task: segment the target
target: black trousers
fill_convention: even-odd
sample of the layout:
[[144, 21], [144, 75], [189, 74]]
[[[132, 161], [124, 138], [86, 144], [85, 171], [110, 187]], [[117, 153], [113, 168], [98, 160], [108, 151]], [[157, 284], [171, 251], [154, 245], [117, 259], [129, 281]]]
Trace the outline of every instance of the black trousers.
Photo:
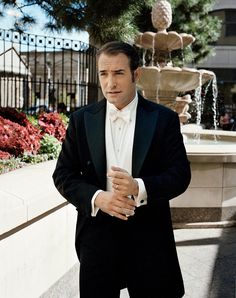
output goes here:
[[150, 236], [150, 230], [143, 232], [139, 242], [140, 233], [140, 229], [124, 223], [115, 221], [103, 224], [96, 224], [96, 218], [87, 223], [86, 230], [81, 232], [79, 246], [77, 246], [77, 251], [80, 262], [80, 298], [120, 298], [120, 289], [127, 288], [129, 293], [130, 298], [181, 298], [183, 295], [183, 288], [179, 286], [180, 280], [177, 278], [172, 278], [173, 273], [170, 269], [171, 275], [166, 276], [160, 268], [166, 265], [170, 268], [168, 263], [163, 259], [161, 253], [159, 258], [153, 259], [154, 252], [158, 255], [158, 249], [154, 246]]
[[[86, 285], [81, 284], [80, 293], [80, 298], [119, 298], [120, 296], [120, 289], [115, 288], [111, 288], [110, 285], [104, 285], [104, 288], [100, 287], [95, 287], [91, 286], [91, 284], [86, 287], [83, 287]], [[180, 298], [183, 296], [176, 295], [174, 294], [170, 296], [170, 295], [163, 293], [157, 293], [153, 288], [153, 293], [151, 289], [143, 289], [138, 287], [136, 288], [128, 288], [129, 297], [132, 298]]]

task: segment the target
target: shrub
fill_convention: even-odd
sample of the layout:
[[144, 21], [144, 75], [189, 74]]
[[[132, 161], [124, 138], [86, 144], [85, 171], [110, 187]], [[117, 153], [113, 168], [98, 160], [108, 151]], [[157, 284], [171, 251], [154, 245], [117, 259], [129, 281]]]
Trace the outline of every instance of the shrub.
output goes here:
[[28, 163], [37, 163], [48, 160], [57, 158], [61, 148], [61, 142], [65, 139], [66, 128], [68, 121], [68, 117], [62, 115], [57, 113], [43, 113], [37, 116], [27, 116], [22, 112], [20, 112], [13, 108], [0, 108], [0, 174], [19, 168]]
[[6, 108], [0, 108], [0, 116], [2, 116], [2, 117], [25, 127], [26, 127], [29, 121], [28, 120], [26, 116], [23, 112], [19, 112], [19, 111], [13, 108], [8, 107]]
[[12, 156], [10, 153], [3, 151], [0, 150], [0, 160], [7, 160], [11, 158]]
[[47, 134], [45, 134], [40, 142], [40, 148], [39, 153], [42, 154], [46, 154], [48, 155], [48, 159], [53, 159], [57, 158], [60, 152], [61, 148], [61, 143], [58, 139], [51, 135]]
[[23, 156], [21, 158], [22, 162], [27, 163], [34, 164], [42, 162], [49, 160], [48, 154], [23, 154]]
[[27, 115], [27, 118], [30, 123], [35, 127], [38, 127], [39, 129], [38, 121], [38, 117], [35, 115]]
[[62, 142], [64, 140], [66, 131], [66, 127], [61, 117], [58, 113], [41, 113], [39, 116], [38, 123], [43, 132], [53, 136]]
[[20, 160], [22, 159], [16, 158], [9, 158], [11, 159], [3, 160], [0, 159], [0, 174], [3, 174], [9, 172], [9, 171], [17, 169], [22, 167], [25, 164]]
[[17, 157], [25, 152], [36, 154], [40, 147], [40, 142], [41, 136], [40, 131], [29, 123], [26, 127], [19, 125], [19, 124], [6, 119], [0, 116], [0, 150], [11, 154]]

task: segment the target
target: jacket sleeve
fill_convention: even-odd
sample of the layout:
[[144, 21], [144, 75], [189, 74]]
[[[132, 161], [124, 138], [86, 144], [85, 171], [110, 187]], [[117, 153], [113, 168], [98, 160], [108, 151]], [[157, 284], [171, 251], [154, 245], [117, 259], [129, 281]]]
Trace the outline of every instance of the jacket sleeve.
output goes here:
[[[99, 188], [96, 182], [96, 177], [89, 161], [90, 159], [88, 154], [89, 150], [86, 146], [86, 139], [84, 131], [83, 114], [75, 113], [71, 115], [64, 142], [63, 142], [61, 151], [53, 175], [54, 184], [60, 193], [66, 200], [72, 204], [82, 213], [88, 216], [91, 216], [91, 200], [94, 194]], [[86, 155], [82, 153], [86, 151]], [[82, 150], [83, 145], [85, 148]]]
[[155, 167], [155, 171], [152, 171], [152, 175], [148, 175], [140, 178], [143, 179], [147, 193], [148, 199], [148, 203], [155, 201], [159, 199], [171, 199], [179, 195], [185, 191], [190, 183], [191, 177], [190, 163], [188, 161], [182, 135], [180, 131], [180, 125], [179, 118], [177, 113], [170, 113], [168, 116], [168, 120], [163, 121], [166, 125], [161, 127], [162, 132], [161, 145], [161, 153], [158, 158], [157, 156], [158, 162], [155, 163], [155, 158], [152, 158], [153, 161], [151, 167]]

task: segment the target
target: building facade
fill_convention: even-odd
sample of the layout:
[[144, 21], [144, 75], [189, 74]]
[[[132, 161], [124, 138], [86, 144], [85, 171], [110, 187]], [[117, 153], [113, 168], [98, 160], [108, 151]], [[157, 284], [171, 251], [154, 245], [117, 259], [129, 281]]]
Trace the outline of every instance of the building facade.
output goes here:
[[201, 68], [206, 68], [212, 70], [216, 75], [218, 84], [219, 94], [219, 99], [223, 101], [225, 109], [225, 112], [229, 113], [231, 117], [236, 117], [236, 0], [216, 0], [216, 2], [212, 12], [212, 15], [218, 16], [222, 21], [221, 35], [217, 42], [214, 46], [215, 54], [210, 56], [204, 61], [198, 65]]
[[59, 105], [70, 112], [81, 107], [97, 100], [98, 96], [98, 81], [96, 67], [96, 48], [82, 42], [78, 41], [64, 39], [17, 32], [10, 30], [0, 29], [0, 107], [10, 107], [19, 108], [31, 112], [37, 112], [37, 109], [45, 109], [51, 111], [56, 111]]

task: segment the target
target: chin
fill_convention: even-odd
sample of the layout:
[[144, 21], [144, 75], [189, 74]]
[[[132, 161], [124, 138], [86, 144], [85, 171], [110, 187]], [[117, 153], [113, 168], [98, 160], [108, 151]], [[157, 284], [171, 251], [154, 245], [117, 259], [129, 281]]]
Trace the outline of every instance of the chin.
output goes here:
[[110, 103], [114, 104], [119, 103], [119, 99], [115, 98], [108, 97], [107, 99]]

